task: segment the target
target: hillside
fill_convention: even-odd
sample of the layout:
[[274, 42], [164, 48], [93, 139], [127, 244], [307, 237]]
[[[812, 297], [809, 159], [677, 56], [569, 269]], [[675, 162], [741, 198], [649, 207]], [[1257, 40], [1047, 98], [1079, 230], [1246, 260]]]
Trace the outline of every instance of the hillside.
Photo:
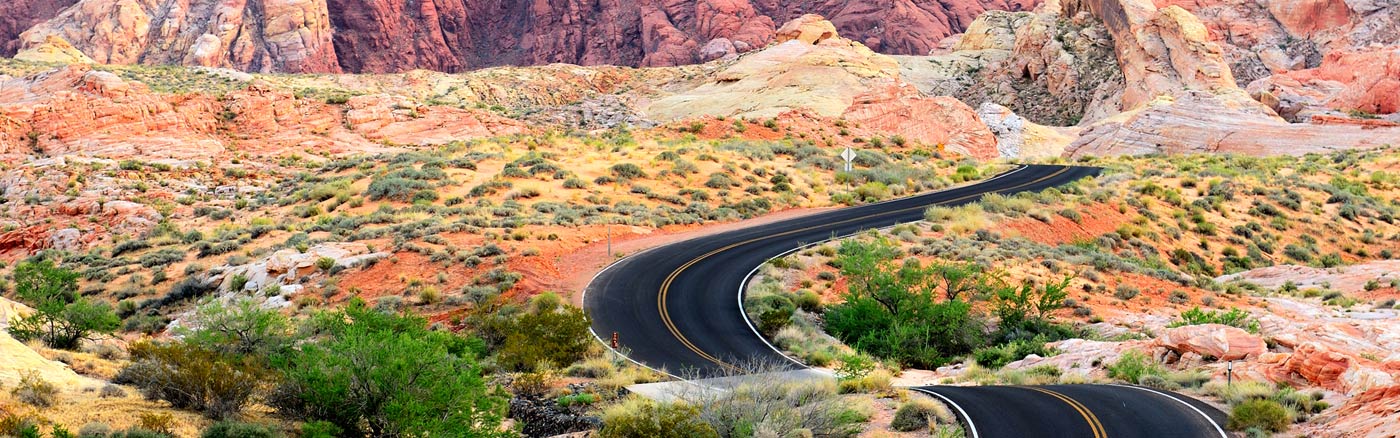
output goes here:
[[[1392, 2], [1065, 0], [947, 4], [905, 1], [441, 2], [80, 0], [11, 2], [1, 7], [0, 109], [0, 328], [0, 430], [0, 437], [107, 429], [103, 437], [194, 436], [209, 428], [248, 427], [252, 436], [404, 436], [458, 426], [484, 436], [542, 436], [604, 429], [666, 418], [705, 436], [779, 436], [798, 428], [817, 436], [959, 436], [956, 416], [900, 385], [1122, 382], [1185, 392], [1231, 412], [1244, 402], [1275, 403], [1274, 422], [1230, 427], [1256, 435], [1363, 436], [1393, 434], [1398, 377], [1396, 244], [1400, 239], [1400, 6]], [[666, 379], [596, 342], [580, 307], [583, 286], [612, 261], [659, 245], [838, 207], [861, 205], [982, 180], [1026, 162], [1101, 166], [1104, 175], [1033, 195], [986, 196], [977, 206], [929, 209], [926, 220], [814, 247], [764, 265], [749, 291], [750, 314], [769, 340], [804, 362], [842, 375], [838, 383], [761, 385], [750, 382], [719, 401], [688, 393], [692, 406], [630, 397], [626, 386]], [[854, 284], [883, 265], [903, 279], [968, 274], [968, 290], [919, 302], [959, 311], [964, 344], [891, 348], [850, 334]], [[1011, 309], [1012, 293], [1044, 294], [1062, 281], [1064, 297]], [[1244, 389], [1220, 388], [1227, 366]], [[83, 321], [75, 335], [44, 323]], [[943, 291], [952, 280], [903, 290]], [[843, 265], [854, 251], [877, 262]], [[373, 410], [407, 405], [396, 418]]]

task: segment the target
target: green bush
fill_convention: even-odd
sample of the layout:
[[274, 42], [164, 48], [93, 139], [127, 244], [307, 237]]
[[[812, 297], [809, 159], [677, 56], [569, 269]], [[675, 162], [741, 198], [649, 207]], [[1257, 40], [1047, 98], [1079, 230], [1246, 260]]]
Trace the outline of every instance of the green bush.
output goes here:
[[199, 307], [189, 319], [187, 325], [196, 329], [191, 330], [183, 326], [175, 329], [176, 333], [183, 336], [184, 342], [208, 350], [228, 355], [253, 355], [263, 358], [285, 351], [293, 342], [291, 322], [276, 310], [264, 309], [255, 299], [245, 298], [228, 303], [218, 300], [213, 300]]
[[542, 362], [561, 368], [582, 359], [593, 339], [589, 331], [591, 320], [582, 310], [574, 306], [558, 302], [557, 298], [552, 300], [544, 295], [535, 297], [533, 309], [508, 322], [501, 330], [504, 335], [504, 340], [498, 352], [498, 365], [519, 371], [531, 371]]
[[266, 426], [250, 423], [227, 421], [223, 421], [214, 424], [202, 431], [201, 438], [274, 438], [282, 436]]
[[759, 298], [753, 305], [751, 312], [758, 314], [758, 329], [763, 333], [770, 336], [789, 324], [795, 311], [796, 307], [787, 297], [780, 295], [769, 295]]
[[313, 421], [302, 424], [300, 438], [339, 438], [343, 435], [343, 430], [334, 424], [326, 421]]
[[8, 330], [13, 337], [23, 342], [38, 338], [51, 348], [74, 350], [95, 333], [109, 333], [117, 329], [121, 322], [110, 305], [103, 302], [93, 302], [78, 294], [77, 279], [79, 274], [56, 266], [48, 259], [24, 261], [16, 265], [13, 275], [15, 295], [20, 301], [34, 309], [30, 315], [15, 318]]
[[637, 397], [634, 397], [605, 409], [602, 416], [603, 427], [598, 434], [599, 438], [700, 438], [719, 437], [715, 429], [700, 418], [700, 409], [684, 403], [660, 403]]
[[361, 300], [353, 300], [344, 310], [323, 313], [313, 318], [312, 328], [322, 336], [274, 359], [273, 364], [285, 377], [268, 397], [267, 404], [287, 416], [308, 421], [329, 421], [349, 435], [400, 436], [411, 433], [435, 436], [468, 436], [491, 437], [509, 435], [499, 428], [506, 409], [506, 396], [497, 389], [489, 389], [475, 360], [482, 350], [480, 343], [447, 332], [426, 330], [426, 321], [418, 317], [382, 313], [370, 308]]
[[1276, 401], [1261, 399], [1252, 399], [1240, 403], [1233, 408], [1230, 414], [1227, 425], [1232, 430], [1243, 430], [1253, 428], [1257, 428], [1272, 432], [1284, 432], [1292, 421], [1292, 417], [1286, 408]]
[[906, 366], [932, 369], [983, 345], [982, 323], [973, 316], [970, 303], [957, 299], [938, 301], [936, 285], [948, 281], [937, 266], [923, 267], [915, 260], [897, 264], [898, 251], [890, 242], [881, 239], [868, 242], [853, 239], [842, 243], [835, 262], [850, 283], [843, 303], [829, 306], [824, 315], [827, 331], [837, 338], [859, 350], [881, 358], [892, 359]]
[[811, 313], [821, 313], [822, 307], [821, 296], [812, 290], [801, 290], [796, 295], [794, 302], [796, 306], [804, 311]]
[[373, 179], [366, 190], [365, 195], [372, 200], [386, 199], [404, 202], [410, 202], [418, 192], [429, 188], [428, 183], [419, 180], [396, 177], [388, 177]]
[[1144, 354], [1134, 351], [1129, 351], [1120, 356], [1119, 360], [1107, 367], [1109, 377], [1132, 383], [1140, 383], [1143, 377], [1151, 375], [1162, 376], [1166, 374], [1165, 369]]
[[1180, 320], [1171, 323], [1168, 327], [1177, 327], [1189, 325], [1214, 324], [1221, 324], [1244, 329], [1252, 333], [1259, 333], [1260, 325], [1256, 319], [1250, 317], [1249, 313], [1237, 308], [1233, 308], [1228, 311], [1204, 310], [1198, 307], [1181, 312]]
[[980, 348], [973, 352], [973, 357], [977, 364], [992, 369], [998, 369], [1012, 362], [1023, 359], [1027, 356], [1032, 354], [1049, 357], [1050, 353], [1045, 347], [1046, 342], [1041, 338], [1036, 339], [1019, 339], [999, 345]]
[[640, 166], [632, 163], [620, 163], [610, 167], [610, 171], [617, 179], [637, 179], [644, 178], [647, 176]]

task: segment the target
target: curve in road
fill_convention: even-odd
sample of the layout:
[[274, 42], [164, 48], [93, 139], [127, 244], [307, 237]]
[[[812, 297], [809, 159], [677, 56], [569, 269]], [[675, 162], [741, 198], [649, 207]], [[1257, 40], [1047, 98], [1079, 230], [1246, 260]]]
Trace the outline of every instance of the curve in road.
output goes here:
[[734, 371], [739, 363], [785, 364], [793, 369], [806, 366], [777, 352], [753, 328], [736, 296], [752, 268], [797, 247], [866, 230], [921, 220], [925, 209], [933, 205], [959, 205], [974, 202], [987, 193], [1012, 194], [1058, 186], [1099, 173], [1097, 168], [1047, 165], [1027, 165], [974, 184], [879, 203], [825, 212], [678, 242], [631, 255], [601, 271], [585, 289], [584, 306], [592, 317], [594, 334], [610, 338], [614, 335], [631, 360], [675, 376], [705, 377]]
[[[636, 253], [607, 267], [592, 280], [584, 292], [584, 307], [592, 315], [594, 336], [616, 336], [619, 348], [632, 361], [677, 377], [700, 378], [741, 371], [735, 364], [781, 364], [791, 369], [807, 368], [803, 364], [780, 353], [758, 334], [742, 310], [742, 289], [755, 266], [800, 247], [867, 230], [921, 220], [925, 209], [933, 205], [954, 206], [974, 202], [987, 193], [1011, 194], [1054, 187], [1098, 174], [1097, 168], [1030, 164], [977, 183], [890, 201], [832, 211], [692, 239]], [[1038, 387], [998, 386], [968, 387], [934, 386], [913, 389], [941, 398], [954, 407], [973, 438], [1042, 436], [1049, 437], [1225, 437], [1219, 425], [1225, 414], [1191, 398], [1140, 387], [1116, 385], [1057, 385]]]
[[926, 386], [911, 389], [940, 398], [952, 406], [965, 423], [965, 430], [970, 438], [1026, 437], [1028, 431], [1034, 431], [1033, 436], [1101, 438], [1111, 437], [1194, 438], [1229, 438], [1220, 425], [1225, 422], [1225, 413], [1194, 399], [1138, 386], [1116, 385], [1049, 385], [1045, 386]]

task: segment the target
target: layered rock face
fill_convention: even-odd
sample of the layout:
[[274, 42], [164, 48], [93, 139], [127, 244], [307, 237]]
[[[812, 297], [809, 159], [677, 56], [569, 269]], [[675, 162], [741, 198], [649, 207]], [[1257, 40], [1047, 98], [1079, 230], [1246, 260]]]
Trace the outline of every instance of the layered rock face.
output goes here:
[[783, 2], [772, 0], [548, 0], [531, 2], [491, 0], [86, 0], [58, 14], [65, 1], [20, 0], [0, 7], [0, 44], [39, 21], [55, 16], [0, 53], [13, 54], [23, 46], [42, 43], [48, 35], [57, 34], [99, 62], [223, 66], [248, 71], [313, 72], [395, 72], [420, 69], [454, 72], [490, 66], [559, 63], [594, 65], [668, 66], [703, 62], [763, 47], [772, 41], [775, 25], [811, 12], [828, 16], [838, 31], [876, 51], [899, 54], [927, 54], [943, 38], [962, 31], [986, 10], [1025, 10], [1034, 6], [1035, 0], [965, 0], [951, 3], [914, 1], [814, 0]]
[[331, 41], [330, 18], [322, 0], [81, 0], [55, 17], [20, 34], [20, 44], [25, 48], [46, 44], [56, 37], [69, 43], [97, 62], [108, 64], [172, 64], [198, 66], [228, 67], [257, 72], [340, 72]]
[[406, 97], [386, 95], [359, 96], [341, 106], [295, 98], [290, 93], [275, 91], [255, 81], [220, 98], [202, 94], [176, 95], [155, 93], [142, 83], [127, 81], [110, 72], [94, 71], [85, 66], [71, 66], [25, 78], [0, 77], [0, 156], [78, 156], [182, 162], [214, 159], [232, 148], [252, 154], [276, 155], [290, 151], [319, 151], [329, 153], [384, 151], [381, 143], [410, 144], [444, 143], [448, 140], [524, 132], [525, 123], [479, 111], [442, 106], [423, 106]]

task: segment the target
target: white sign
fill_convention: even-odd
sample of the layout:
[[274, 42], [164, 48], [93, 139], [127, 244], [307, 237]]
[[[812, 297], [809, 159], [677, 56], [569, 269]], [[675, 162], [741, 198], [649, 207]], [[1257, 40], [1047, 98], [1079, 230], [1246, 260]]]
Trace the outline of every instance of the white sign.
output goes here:
[[852, 149], [848, 147], [839, 156], [845, 160], [845, 171], [849, 173], [852, 169], [852, 160], [856, 157], [856, 153]]

